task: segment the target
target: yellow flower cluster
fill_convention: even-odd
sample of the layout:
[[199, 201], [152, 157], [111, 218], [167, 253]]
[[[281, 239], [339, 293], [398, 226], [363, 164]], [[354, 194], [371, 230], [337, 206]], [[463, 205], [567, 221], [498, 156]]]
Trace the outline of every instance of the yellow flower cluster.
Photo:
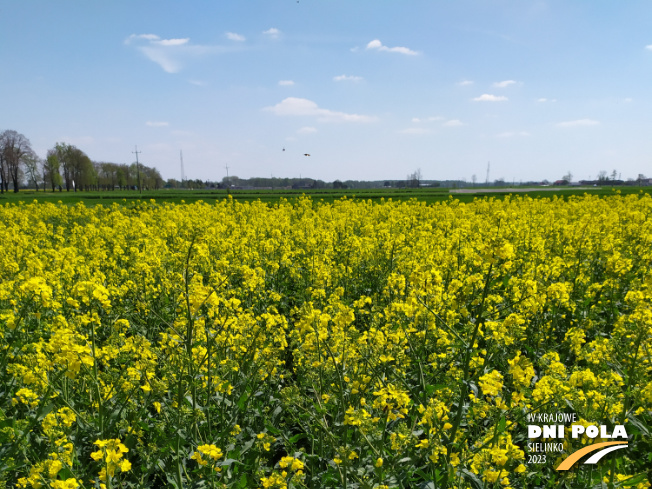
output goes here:
[[122, 443], [120, 439], [109, 439], [107, 440], [97, 440], [93, 443], [100, 449], [90, 454], [94, 461], [104, 462], [104, 465], [100, 471], [99, 476], [100, 480], [106, 482], [108, 477], [113, 478], [118, 472], [127, 472], [131, 470], [131, 463], [122, 456], [130, 450]]

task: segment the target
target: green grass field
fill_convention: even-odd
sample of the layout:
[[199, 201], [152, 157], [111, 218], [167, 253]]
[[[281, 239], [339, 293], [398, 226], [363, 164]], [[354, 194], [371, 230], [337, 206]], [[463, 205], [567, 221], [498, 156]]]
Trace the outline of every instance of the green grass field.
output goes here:
[[[308, 190], [231, 190], [230, 193], [236, 201], [260, 201], [270, 203], [274, 203], [282, 199], [292, 200], [306, 194], [316, 201], [332, 202], [344, 197], [376, 201], [385, 200], [403, 201], [413, 199], [432, 203], [448, 199], [452, 197], [463, 202], [471, 202], [475, 199], [491, 198], [502, 199], [507, 195], [527, 195], [533, 198], [551, 198], [555, 196], [565, 198], [575, 195], [580, 196], [584, 194], [606, 196], [619, 192], [623, 195], [643, 193], [652, 193], [652, 187], [620, 187], [614, 188], [607, 186], [588, 189], [539, 190], [524, 192], [514, 192], [510, 187], [497, 191], [492, 188], [485, 193], [481, 187], [473, 194], [451, 193], [449, 188], [392, 189], [357, 189], [335, 190], [328, 189]], [[226, 190], [162, 190], [145, 191], [141, 194], [136, 191], [47, 192], [29, 190], [22, 190], [17, 193], [11, 191], [0, 195], [0, 203], [15, 202], [59, 202], [71, 204], [83, 201], [86, 205], [121, 203], [128, 201], [147, 200], [154, 199], [158, 202], [181, 203], [190, 203], [199, 201], [210, 202], [227, 198], [228, 194]]]

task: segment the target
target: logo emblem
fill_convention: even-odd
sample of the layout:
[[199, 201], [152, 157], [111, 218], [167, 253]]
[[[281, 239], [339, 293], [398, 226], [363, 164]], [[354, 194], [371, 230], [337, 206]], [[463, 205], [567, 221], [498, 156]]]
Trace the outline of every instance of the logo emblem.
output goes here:
[[556, 471], [562, 471], [569, 470], [579, 459], [588, 454], [597, 450], [600, 450], [584, 462], [584, 464], [595, 464], [604, 456], [613, 451], [624, 448], [628, 446], [627, 442], [605, 442], [601, 443], [593, 444], [576, 451], [571, 454], [557, 467]]

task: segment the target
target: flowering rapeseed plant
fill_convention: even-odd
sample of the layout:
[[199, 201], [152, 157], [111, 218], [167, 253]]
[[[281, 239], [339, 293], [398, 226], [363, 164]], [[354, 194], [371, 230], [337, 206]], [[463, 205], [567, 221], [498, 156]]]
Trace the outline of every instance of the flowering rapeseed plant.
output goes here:
[[[0, 206], [0, 386], [0, 482], [21, 487], [380, 487], [495, 488], [626, 486], [649, 488], [646, 471], [652, 461], [644, 443], [652, 420], [652, 204], [649, 195], [535, 200], [527, 197], [441, 203], [341, 200], [328, 205], [303, 198], [272, 205], [227, 201], [178, 205], [149, 202], [107, 206], [25, 204]], [[630, 446], [590, 469], [556, 472], [557, 457], [532, 464], [527, 444], [527, 413], [576, 412], [581, 423], [626, 424]], [[582, 446], [582, 440], [563, 439], [566, 454]]]

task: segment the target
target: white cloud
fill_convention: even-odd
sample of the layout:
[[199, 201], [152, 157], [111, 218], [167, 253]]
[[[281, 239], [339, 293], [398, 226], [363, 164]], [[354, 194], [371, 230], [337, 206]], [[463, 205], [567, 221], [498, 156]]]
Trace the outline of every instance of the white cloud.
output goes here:
[[154, 34], [133, 34], [125, 39], [124, 43], [128, 45], [132, 44], [151, 61], [155, 62], [165, 71], [169, 73], [176, 73], [180, 71], [189, 60], [210, 54], [227, 51], [231, 51], [235, 48], [226, 48], [218, 46], [207, 46], [192, 44], [190, 42], [190, 38], [180, 38], [162, 39], [158, 36]]
[[591, 119], [580, 119], [577, 120], [561, 122], [557, 124], [558, 127], [567, 128], [587, 126], [593, 126], [601, 124], [599, 121]]
[[207, 82], [199, 80], [188, 80], [188, 82], [196, 86], [206, 86], [207, 84]]
[[372, 122], [378, 119], [375, 117], [356, 114], [352, 114], [320, 108], [315, 102], [303, 98], [289, 97], [274, 106], [264, 108], [263, 110], [269, 111], [280, 116], [310, 116], [317, 117], [320, 122]]
[[171, 39], [153, 40], [152, 42], [155, 44], [162, 46], [179, 46], [187, 44], [189, 42], [189, 38], [180, 38], [176, 39]]
[[645, 49], [650, 50], [652, 50], [652, 43], [651, 45], [647, 45], [645, 48]]
[[629, 97], [628, 97], [623, 100], [624, 103], [629, 103], [633, 102], [633, 99]]
[[231, 32], [227, 32], [225, 35], [229, 40], [241, 42], [245, 41], [246, 39], [245, 37], [239, 34]]
[[132, 41], [141, 39], [145, 40], [154, 41], [159, 39], [161, 38], [157, 35], [153, 34], [143, 34], [135, 35], [137, 34], [133, 34], [131, 35], [125, 39], [124, 43], [129, 45]]
[[363, 77], [350, 75], [346, 75], [342, 75], [336, 76], [332, 79], [335, 81], [346, 81], [359, 82], [363, 80]]
[[393, 47], [391, 48], [383, 45], [380, 40], [376, 39], [377, 40], [373, 40], [367, 44], [366, 49], [376, 49], [380, 51], [393, 52], [408, 55], [417, 55], [417, 52], [405, 47]]
[[138, 49], [148, 58], [159, 65], [162, 69], [168, 73], [176, 73], [180, 71], [182, 67], [182, 63], [178, 60], [176, 60], [169, 56], [165, 51], [147, 46], [143, 46]]
[[517, 83], [516, 81], [512, 80], [505, 80], [503, 81], [494, 83], [493, 86], [497, 88], [505, 88], [511, 85], [513, 85]]
[[152, 127], [165, 127], [169, 126], [169, 123], [167, 122], [151, 121], [147, 121], [146, 124], [147, 126]]
[[279, 29], [275, 28], [271, 28], [263, 32], [263, 34], [268, 35], [270, 38], [275, 39], [279, 37], [281, 33], [281, 32]]
[[530, 133], [523, 131], [518, 132], [508, 131], [509, 132], [504, 132], [497, 135], [495, 137], [502, 138], [521, 137], [525, 137], [530, 136]]
[[420, 127], [410, 127], [412, 128], [408, 128], [398, 131], [401, 134], [412, 134], [417, 135], [428, 134], [432, 132], [431, 130], [426, 128]]
[[470, 86], [474, 84], [474, 82], [470, 80], [464, 80], [460, 82], [457, 84], [460, 86]]
[[432, 117], [420, 118], [416, 118], [416, 117], [412, 119], [412, 122], [417, 123], [422, 123], [438, 121], [444, 120], [444, 117], [438, 116], [430, 116]]
[[280, 80], [278, 83], [279, 86], [291, 86], [295, 85], [295, 82], [291, 80]]
[[311, 126], [306, 126], [297, 130], [297, 133], [302, 134], [310, 134], [318, 132], [316, 128]]
[[471, 100], [475, 101], [498, 102], [503, 101], [507, 101], [508, 99], [507, 97], [503, 96], [498, 96], [490, 94], [484, 94], [480, 96], [473, 99]]
[[452, 127], [456, 127], [465, 125], [464, 123], [457, 119], [452, 119], [454, 120], [450, 120], [444, 123], [443, 126]]
[[556, 99], [541, 98], [537, 99], [537, 102], [542, 103], [551, 102], [555, 102], [558, 100]]

